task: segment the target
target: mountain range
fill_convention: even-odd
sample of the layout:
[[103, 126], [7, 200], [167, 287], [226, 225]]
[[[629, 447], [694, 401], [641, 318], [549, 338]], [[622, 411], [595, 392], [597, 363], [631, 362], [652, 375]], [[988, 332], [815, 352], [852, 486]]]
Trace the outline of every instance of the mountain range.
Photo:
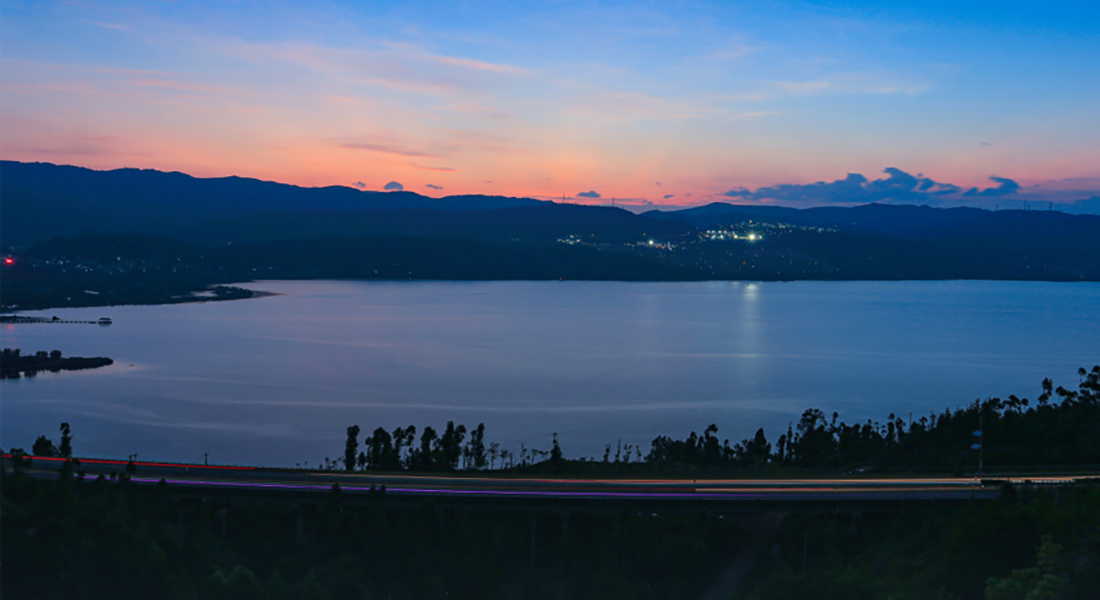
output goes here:
[[[246, 278], [258, 269], [284, 277], [519, 278], [648, 279], [987, 279], [1100, 280], [1100, 217], [1051, 211], [991, 210], [886, 204], [798, 209], [778, 206], [717, 203], [680, 210], [654, 210], [640, 214], [605, 206], [587, 206], [501, 196], [469, 195], [433, 198], [410, 192], [374, 192], [339, 186], [309, 188], [238, 177], [198, 178], [180, 173], [132, 169], [101, 171], [42, 163], [0, 162], [1, 243], [39, 257], [89, 255], [124, 249], [135, 258], [203, 256], [204, 268], [218, 270], [220, 278]], [[756, 231], [752, 239], [735, 234]]]

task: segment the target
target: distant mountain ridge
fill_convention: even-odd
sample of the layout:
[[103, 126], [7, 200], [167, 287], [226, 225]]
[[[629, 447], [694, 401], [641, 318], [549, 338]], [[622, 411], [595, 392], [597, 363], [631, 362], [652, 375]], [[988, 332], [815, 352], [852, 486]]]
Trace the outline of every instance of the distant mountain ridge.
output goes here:
[[672, 211], [653, 210], [641, 214], [648, 218], [682, 221], [702, 230], [749, 221], [786, 224], [833, 229], [839, 232], [930, 239], [961, 235], [1047, 236], [1084, 233], [1095, 234], [1100, 226], [1100, 217], [1093, 215], [1076, 215], [1058, 211], [1038, 210], [1033, 211], [1015, 210], [990, 211], [985, 209], [969, 207], [937, 208], [925, 206], [875, 203], [849, 207], [816, 207], [801, 209], [777, 206], [740, 205], [717, 202], [702, 206]]
[[[623, 280], [978, 279], [1100, 281], [1100, 216], [1068, 214], [1056, 211], [989, 210], [875, 203], [851, 207], [796, 208], [718, 203], [681, 210], [636, 214], [622, 209], [493, 196], [453, 196], [436, 199], [409, 192], [367, 192], [345, 187], [306, 188], [237, 177], [202, 179], [183, 174], [131, 169], [103, 172], [80, 168], [0, 161], [1, 241], [34, 260], [56, 257], [106, 257], [118, 264], [124, 254], [149, 264], [185, 268], [205, 283], [248, 280], [258, 273], [293, 278], [327, 277], [480, 279], [559, 278]], [[37, 289], [32, 271], [17, 266], [5, 271], [6, 292]]]
[[20, 246], [56, 236], [71, 236], [87, 231], [114, 233], [148, 231], [163, 232], [203, 222], [266, 213], [309, 211], [341, 212], [346, 211], [410, 210], [451, 211], [483, 210], [545, 205], [550, 203], [533, 199], [482, 195], [462, 195], [433, 198], [407, 191], [393, 192], [364, 191], [341, 186], [311, 188], [241, 177], [197, 178], [183, 173], [127, 168], [100, 172], [82, 167], [0, 160], [0, 199], [3, 209], [0, 236], [5, 244]]

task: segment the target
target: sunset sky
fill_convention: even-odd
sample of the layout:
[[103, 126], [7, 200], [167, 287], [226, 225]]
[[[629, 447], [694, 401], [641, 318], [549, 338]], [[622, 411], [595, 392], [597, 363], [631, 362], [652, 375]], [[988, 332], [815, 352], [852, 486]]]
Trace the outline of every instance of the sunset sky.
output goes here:
[[[507, 3], [475, 2], [20, 2], [1, 0], [0, 158], [106, 168], [135, 167], [182, 171], [198, 176], [240, 175], [303, 185], [345, 185], [380, 191], [391, 180], [424, 195], [482, 193], [639, 204], [695, 205], [716, 200], [750, 201], [730, 190], [840, 180], [855, 172], [877, 180], [889, 166], [965, 189], [1002, 189], [1005, 194], [970, 195], [969, 204], [1023, 198], [1069, 201], [1100, 194], [1100, 4], [1088, 2], [897, 2], [890, 9], [863, 2]], [[1010, 179], [1021, 188], [1002, 188], [990, 176]]]

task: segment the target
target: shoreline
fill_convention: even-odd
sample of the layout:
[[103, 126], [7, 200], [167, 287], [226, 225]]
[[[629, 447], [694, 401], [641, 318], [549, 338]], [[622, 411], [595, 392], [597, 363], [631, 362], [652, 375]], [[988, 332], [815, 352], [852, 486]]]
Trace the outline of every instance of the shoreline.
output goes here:
[[[679, 279], [675, 280], [661, 279], [646, 280], [628, 279], [416, 279], [384, 279], [380, 278], [354, 279], [335, 277], [319, 278], [263, 279], [256, 281], [242, 281], [239, 285], [269, 281], [301, 282], [322, 281], [341, 281], [363, 283], [491, 283], [524, 282], [549, 282], [674, 284], [679, 283], [742, 283], [750, 284], [765, 283], [920, 283], [943, 282], [1034, 283], [1059, 284], [1100, 284], [1100, 280], [995, 279], [956, 278], [952, 279]], [[42, 311], [54, 309], [90, 308], [122, 306], [162, 306], [167, 305], [246, 300], [285, 295], [284, 293], [244, 288], [237, 285], [214, 285], [209, 288], [192, 293], [203, 293], [219, 287], [237, 289], [250, 292], [249, 296], [235, 296], [227, 297], [207, 296], [173, 297], [159, 301], [98, 303], [87, 304], [67, 303], [15, 308], [0, 304], [0, 313], [14, 315], [31, 311]]]
[[[160, 301], [148, 302], [120, 302], [97, 304], [56, 304], [38, 307], [22, 307], [14, 308], [6, 306], [2, 307], [4, 314], [11, 315], [20, 315], [21, 313], [59, 309], [92, 308], [103, 308], [123, 306], [162, 306], [178, 304], [189, 304], [213, 302], [222, 302], [248, 300], [283, 295], [282, 293], [259, 290], [251, 290], [247, 288], [241, 288], [234, 286], [211, 286], [215, 287], [231, 287], [250, 292], [249, 296], [236, 296], [226, 297], [193, 295], [189, 297], [175, 297]], [[209, 288], [200, 292], [210, 292]]]

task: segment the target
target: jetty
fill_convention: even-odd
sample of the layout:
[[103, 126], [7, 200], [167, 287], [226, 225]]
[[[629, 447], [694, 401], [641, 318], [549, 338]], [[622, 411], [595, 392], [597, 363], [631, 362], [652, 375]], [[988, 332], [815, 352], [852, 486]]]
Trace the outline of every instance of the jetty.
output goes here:
[[77, 320], [61, 319], [57, 316], [49, 317], [34, 317], [8, 314], [6, 315], [0, 315], [0, 324], [20, 324], [43, 323], [70, 324], [89, 324], [105, 326], [113, 324], [113, 322], [110, 318], [104, 317], [94, 320]]

